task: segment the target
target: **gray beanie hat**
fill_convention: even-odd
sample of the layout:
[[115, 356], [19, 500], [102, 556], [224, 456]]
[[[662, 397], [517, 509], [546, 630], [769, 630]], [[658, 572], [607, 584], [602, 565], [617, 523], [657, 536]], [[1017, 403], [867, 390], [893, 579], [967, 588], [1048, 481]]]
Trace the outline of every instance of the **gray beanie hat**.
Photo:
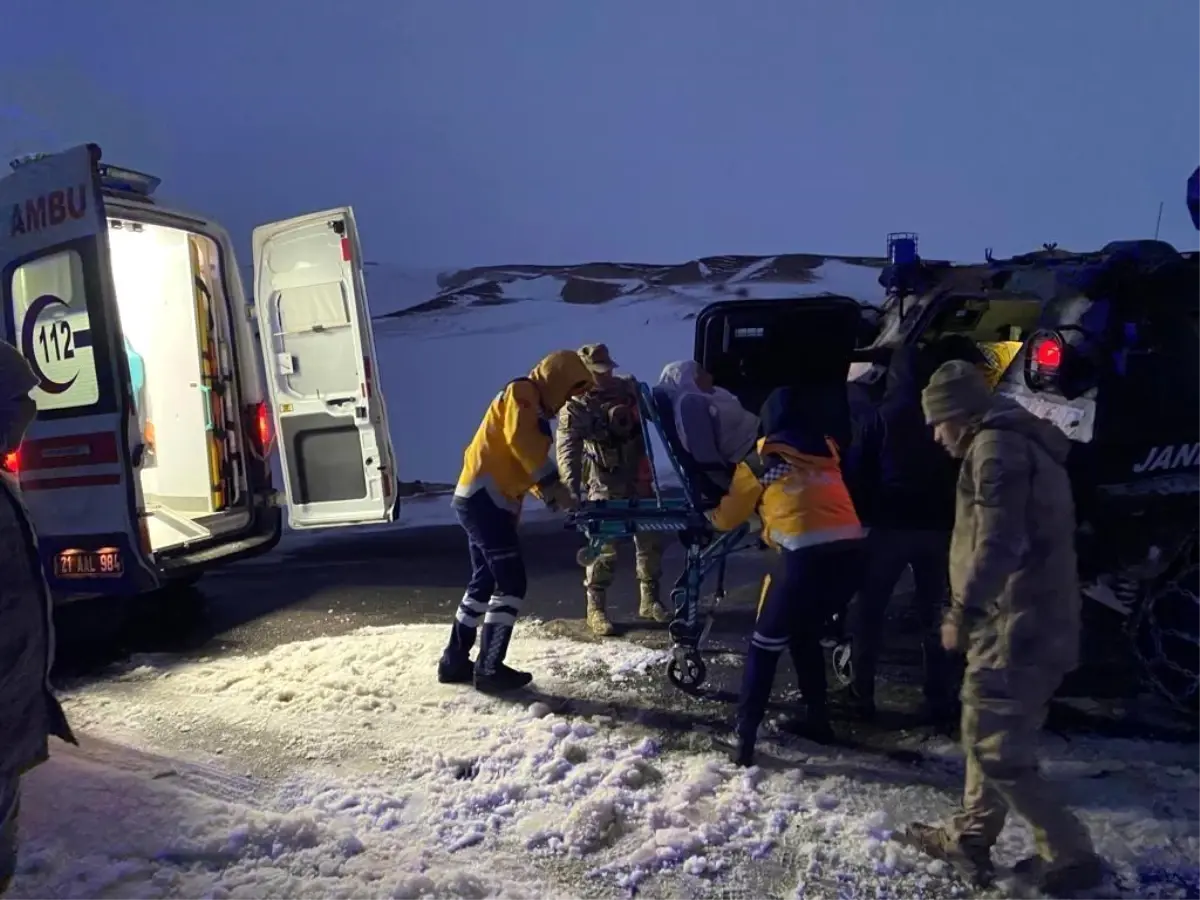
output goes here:
[[971, 420], [983, 415], [993, 404], [993, 395], [982, 372], [974, 364], [961, 360], [952, 360], [945, 363], [936, 370], [922, 393], [921, 400], [926, 421], [930, 426], [951, 420]]

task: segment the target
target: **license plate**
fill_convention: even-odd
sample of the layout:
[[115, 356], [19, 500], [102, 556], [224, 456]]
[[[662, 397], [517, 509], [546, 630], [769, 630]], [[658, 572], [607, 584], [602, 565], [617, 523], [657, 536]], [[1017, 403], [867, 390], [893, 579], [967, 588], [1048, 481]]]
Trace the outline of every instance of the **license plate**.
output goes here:
[[1092, 399], [1082, 398], [1070, 401], [1055, 397], [1018, 392], [1003, 392], [1010, 398], [1038, 417], [1049, 421], [1057, 427], [1069, 438], [1076, 442], [1089, 443], [1093, 438], [1095, 411], [1095, 403]]
[[123, 558], [119, 548], [108, 547], [95, 550], [72, 549], [61, 551], [55, 556], [54, 567], [55, 577], [62, 579], [105, 578], [118, 578], [124, 574]]

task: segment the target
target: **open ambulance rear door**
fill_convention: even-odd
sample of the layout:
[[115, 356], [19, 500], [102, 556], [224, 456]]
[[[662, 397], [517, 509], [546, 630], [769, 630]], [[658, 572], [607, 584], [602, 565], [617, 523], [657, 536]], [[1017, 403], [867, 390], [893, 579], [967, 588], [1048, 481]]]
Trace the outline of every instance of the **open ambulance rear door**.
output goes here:
[[47, 580], [57, 594], [136, 594], [160, 586], [137, 511], [139, 506], [133, 460], [141, 450], [131, 432], [129, 378], [109, 262], [107, 221], [101, 194], [98, 146], [83, 145], [21, 163], [0, 184], [0, 304], [3, 308], [4, 338], [20, 350], [41, 383], [31, 391], [38, 412], [19, 449], [9, 448], [5, 468], [18, 476], [21, 495], [34, 521]]
[[385, 404], [380, 387], [358, 235], [351, 208], [343, 207], [257, 227], [253, 233], [254, 301], [279, 449], [290, 525], [297, 529], [389, 522], [395, 518], [397, 507], [397, 474]]

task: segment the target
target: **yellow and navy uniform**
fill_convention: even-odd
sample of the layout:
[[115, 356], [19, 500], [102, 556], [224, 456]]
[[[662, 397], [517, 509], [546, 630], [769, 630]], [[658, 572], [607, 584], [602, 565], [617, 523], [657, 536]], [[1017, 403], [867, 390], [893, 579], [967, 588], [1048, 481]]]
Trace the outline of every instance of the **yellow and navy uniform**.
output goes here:
[[569, 397], [582, 393], [594, 384], [593, 377], [576, 351], [563, 350], [549, 354], [527, 376], [510, 382], [491, 402], [473, 438], [464, 451], [463, 465], [455, 490], [455, 503], [459, 504], [483, 490], [497, 507], [515, 512], [519, 510], [524, 495], [531, 490], [542, 499], [544, 490], [558, 483], [557, 471], [550, 453], [553, 442], [550, 422]]
[[759, 439], [756, 452], [737, 466], [729, 493], [708, 516], [714, 527], [723, 531], [732, 530], [747, 521], [757, 510], [763, 524], [762, 535], [766, 542], [777, 549], [791, 550], [862, 537], [864, 532], [842, 476], [836, 445], [826, 437], [829, 456], [804, 453], [789, 444], [768, 438]]
[[820, 642], [822, 626], [829, 613], [839, 608], [852, 594], [863, 530], [842, 475], [837, 446], [813, 420], [820, 418], [800, 392], [787, 387], [774, 390], [764, 405], [760, 418], [766, 437], [758, 441], [756, 451], [738, 465], [729, 491], [709, 517], [715, 529], [731, 530], [746, 522], [756, 509], [762, 521], [762, 535], [768, 544], [780, 551], [764, 584], [739, 694], [736, 763], [752, 764], [758, 729], [764, 718], [781, 652], [790, 648], [807, 711], [806, 725], [814, 739], [825, 739], [830, 732], [824, 658]]

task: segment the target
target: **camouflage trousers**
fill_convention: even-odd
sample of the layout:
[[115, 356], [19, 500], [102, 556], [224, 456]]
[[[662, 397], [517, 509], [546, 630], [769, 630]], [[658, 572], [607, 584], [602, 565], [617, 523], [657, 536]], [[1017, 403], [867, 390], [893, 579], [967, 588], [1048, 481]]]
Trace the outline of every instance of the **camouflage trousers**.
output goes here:
[[[638, 581], [644, 583], [656, 583], [661, 579], [663, 545], [662, 534], [645, 532], [636, 534], [633, 539], [636, 557], [635, 570]], [[584, 585], [587, 589], [604, 591], [612, 584], [617, 560], [618, 550], [616, 542], [609, 542], [601, 547], [598, 556], [585, 570]]]
[[1038, 735], [1046, 716], [1050, 700], [1062, 679], [1062, 673], [1034, 667], [990, 670], [969, 665], [963, 681], [961, 733], [966, 765], [963, 809], [955, 818], [951, 829], [962, 842], [990, 848], [995, 844], [1010, 811], [1025, 819], [1032, 829], [1038, 854], [1049, 863], [1078, 859], [1094, 850], [1087, 829], [1069, 809], [1058, 785], [1041, 778], [1036, 754]]
[[19, 808], [20, 775], [13, 773], [0, 773], [0, 897], [6, 892], [16, 871], [18, 848], [17, 823]]

